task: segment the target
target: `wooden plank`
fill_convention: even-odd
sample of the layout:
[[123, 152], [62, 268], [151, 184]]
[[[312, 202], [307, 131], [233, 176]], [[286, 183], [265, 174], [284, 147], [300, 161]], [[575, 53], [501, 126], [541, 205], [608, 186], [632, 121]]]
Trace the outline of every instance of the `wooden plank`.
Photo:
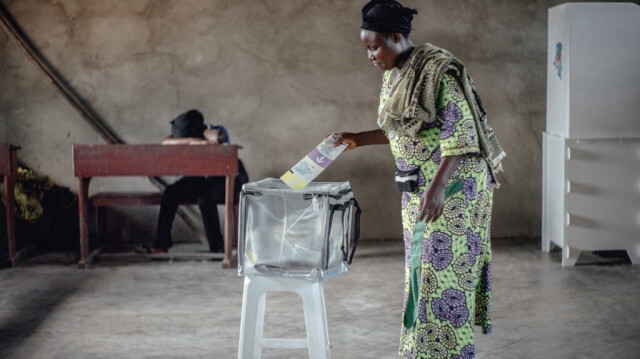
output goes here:
[[120, 144], [116, 145], [73, 145], [73, 158], [74, 176], [79, 177], [110, 176], [166, 176], [170, 175], [183, 176], [222, 176], [238, 174], [237, 153], [237, 146], [233, 145], [160, 145], [156, 144], [144, 145], [131, 145]]
[[140, 205], [158, 205], [161, 203], [162, 193], [158, 192], [103, 192], [90, 197], [90, 202], [92, 207], [117, 206]]
[[157, 253], [146, 255], [140, 254], [133, 252], [105, 253], [100, 253], [98, 258], [105, 259], [132, 258], [166, 259], [169, 260], [175, 259], [182, 260], [206, 260], [210, 259], [217, 260], [222, 260], [224, 255], [221, 253], [199, 252], [177, 251], [171, 251], [167, 253]]
[[[93, 207], [122, 206], [151, 205], [161, 205], [162, 193], [160, 192], [102, 192], [88, 198], [92, 208]], [[181, 204], [186, 205], [196, 205], [197, 201], [184, 200]]]

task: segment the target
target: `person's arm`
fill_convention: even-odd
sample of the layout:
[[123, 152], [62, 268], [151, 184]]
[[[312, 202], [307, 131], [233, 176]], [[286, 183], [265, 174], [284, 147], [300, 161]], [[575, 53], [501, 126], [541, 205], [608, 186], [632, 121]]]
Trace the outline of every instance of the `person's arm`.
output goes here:
[[347, 144], [345, 151], [351, 150], [357, 147], [365, 146], [369, 145], [386, 144], [390, 143], [384, 132], [380, 129], [373, 130], [354, 133], [345, 132], [333, 134], [336, 136], [336, 141], [334, 145]]
[[216, 129], [207, 129], [205, 130], [204, 131], [204, 137], [209, 141], [217, 144], [221, 144], [227, 142], [227, 138], [224, 132], [220, 130]]
[[185, 145], [208, 144], [213, 143], [205, 139], [201, 138], [189, 137], [176, 137], [168, 136], [163, 139], [161, 143], [164, 145]]
[[436, 220], [442, 215], [445, 197], [445, 188], [450, 177], [457, 165], [462, 155], [454, 155], [452, 156], [445, 156], [441, 158], [441, 162], [432, 181], [423, 195], [420, 202], [420, 212], [419, 221], [426, 217], [426, 222], [431, 222]]

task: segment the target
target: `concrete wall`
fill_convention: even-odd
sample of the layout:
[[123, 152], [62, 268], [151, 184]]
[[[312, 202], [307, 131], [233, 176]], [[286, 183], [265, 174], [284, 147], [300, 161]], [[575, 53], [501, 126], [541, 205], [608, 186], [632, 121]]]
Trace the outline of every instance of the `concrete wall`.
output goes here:
[[[130, 143], [156, 143], [169, 132], [169, 119], [190, 108], [199, 108], [209, 123], [221, 123], [228, 127], [233, 142], [244, 146], [240, 153], [253, 181], [269, 176], [278, 177], [331, 132], [374, 129], [381, 73], [370, 64], [358, 38], [362, 1], [261, 0], [109, 1], [85, 0], [0, 0], [45, 56], [118, 135]], [[494, 236], [539, 236], [541, 205], [541, 135], [545, 121], [545, 92], [547, 8], [562, 1], [453, 0], [449, 1], [404, 1], [421, 12], [414, 20], [413, 42], [431, 42], [452, 51], [468, 65], [486, 106], [492, 124], [509, 156], [504, 162], [503, 187], [496, 193], [492, 229]], [[104, 143], [98, 135], [42, 76], [4, 32], [0, 34], [0, 118], [6, 139], [21, 146], [20, 160], [62, 185], [77, 189], [71, 166], [71, 145], [75, 143]], [[349, 180], [363, 209], [363, 237], [369, 239], [401, 238], [400, 197], [393, 184], [394, 164], [387, 146], [357, 149], [344, 155], [318, 179], [325, 181]], [[154, 189], [145, 179], [96, 180], [91, 189]], [[157, 209], [142, 208], [134, 210], [149, 222]]]

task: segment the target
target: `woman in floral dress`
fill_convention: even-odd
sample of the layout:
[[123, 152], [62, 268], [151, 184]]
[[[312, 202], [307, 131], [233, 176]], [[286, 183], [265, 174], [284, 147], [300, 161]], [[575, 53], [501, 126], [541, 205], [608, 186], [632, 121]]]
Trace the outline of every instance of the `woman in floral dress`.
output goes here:
[[500, 169], [500, 161], [505, 156], [488, 124], [479, 98], [464, 66], [447, 51], [428, 44], [414, 45], [410, 39], [411, 21], [417, 11], [390, 0], [373, 0], [362, 9], [363, 20], [361, 39], [373, 64], [384, 72], [378, 114], [378, 129], [356, 133], [339, 133], [337, 143], [348, 144], [347, 150], [366, 145], [389, 143], [397, 166], [396, 179], [402, 192], [402, 215], [406, 257], [405, 294], [399, 356], [406, 358], [474, 358], [474, 324], [481, 326], [483, 333], [491, 332], [491, 251], [489, 233], [493, 188], [496, 184], [494, 173]]

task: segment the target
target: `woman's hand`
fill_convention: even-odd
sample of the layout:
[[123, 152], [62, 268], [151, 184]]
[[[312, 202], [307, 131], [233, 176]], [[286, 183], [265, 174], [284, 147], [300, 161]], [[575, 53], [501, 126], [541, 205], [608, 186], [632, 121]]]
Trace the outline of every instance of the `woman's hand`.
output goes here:
[[420, 202], [420, 211], [419, 220], [422, 221], [426, 216], [426, 222], [432, 222], [437, 220], [442, 215], [444, 204], [445, 194], [444, 196], [445, 189], [444, 185], [433, 181], [422, 195]]
[[351, 150], [357, 147], [358, 147], [357, 136], [359, 135], [355, 133], [344, 132], [342, 133], [335, 133], [334, 135], [336, 139], [334, 143], [334, 147], [336, 147], [342, 144], [346, 144], [347, 146], [345, 149], [345, 151]]
[[442, 156], [440, 164], [433, 179], [421, 198], [420, 205], [420, 211], [419, 220], [426, 218], [426, 222], [432, 222], [437, 220], [442, 214], [444, 206], [445, 194], [445, 188], [451, 175], [457, 166], [461, 158], [461, 155], [455, 155], [451, 156]]

